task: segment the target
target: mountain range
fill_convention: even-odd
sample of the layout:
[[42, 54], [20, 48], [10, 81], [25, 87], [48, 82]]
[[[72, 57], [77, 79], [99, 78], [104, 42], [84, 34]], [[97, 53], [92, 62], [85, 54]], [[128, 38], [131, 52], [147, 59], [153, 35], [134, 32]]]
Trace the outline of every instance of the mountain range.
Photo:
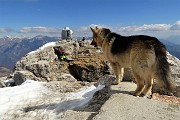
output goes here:
[[8, 37], [0, 38], [0, 56], [1, 54], [0, 61], [0, 67], [5, 67], [11, 69], [12, 69], [17, 61], [26, 54], [38, 48], [46, 43], [51, 42], [57, 41], [61, 39], [57, 37], [51, 37], [39, 35], [38, 36], [31, 38], [16, 38]]
[[[52, 37], [40, 35], [39, 35], [32, 38], [20, 37], [13, 37], [9, 36], [1, 38], [0, 39], [0, 56], [1, 54], [0, 61], [0, 68], [2, 69], [7, 68], [11, 70], [12, 70], [16, 62], [22, 57], [28, 53], [34, 50], [38, 49], [38, 48], [46, 43], [50, 42], [54, 42], [60, 40], [60, 37]], [[166, 40], [162, 39], [159, 40], [162, 42], [166, 45], [168, 51], [173, 55], [180, 59], [180, 42], [179, 40], [180, 36], [175, 36], [177, 37], [170, 37]], [[91, 39], [93, 38], [89, 37], [85, 39]], [[7, 69], [6, 70], [7, 72]]]
[[165, 40], [161, 39], [160, 41], [165, 44], [165, 45], [167, 49], [171, 54], [179, 59], [180, 59], [180, 40], [176, 42], [177, 41], [169, 42], [171, 40]]

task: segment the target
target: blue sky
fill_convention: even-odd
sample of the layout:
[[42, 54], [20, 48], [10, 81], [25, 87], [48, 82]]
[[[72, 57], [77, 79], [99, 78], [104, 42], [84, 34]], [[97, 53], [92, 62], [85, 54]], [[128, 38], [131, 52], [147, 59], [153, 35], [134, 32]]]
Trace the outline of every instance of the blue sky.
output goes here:
[[0, 37], [7, 35], [20, 35], [31, 36], [39, 34], [49, 35], [54, 36], [60, 36], [61, 29], [66, 26], [70, 27], [74, 32], [74, 36], [87, 36], [91, 35], [89, 28], [91, 25], [92, 27], [96, 25], [109, 28], [113, 31], [126, 35], [137, 34], [145, 34], [163, 37], [163, 36], [167, 36], [176, 35], [180, 34], [180, 0], [0, 0]]

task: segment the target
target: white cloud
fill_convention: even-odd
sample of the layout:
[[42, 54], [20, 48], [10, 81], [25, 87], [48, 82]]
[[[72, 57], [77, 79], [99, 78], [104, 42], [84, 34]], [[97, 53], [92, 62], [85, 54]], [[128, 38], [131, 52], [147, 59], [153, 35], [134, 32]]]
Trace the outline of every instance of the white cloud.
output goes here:
[[[114, 27], [101, 24], [93, 24], [86, 26], [82, 26], [78, 28], [71, 28], [71, 25], [70, 27], [73, 31], [73, 37], [88, 37], [92, 36], [92, 31], [91, 33], [90, 27], [94, 28], [94, 27], [98, 26], [99, 27], [103, 27], [111, 29], [111, 31], [118, 33], [122, 35], [137, 35], [141, 34], [154, 36], [157, 37], [164, 38], [175, 35], [180, 35], [180, 21], [175, 22], [177, 23], [171, 24], [146, 24], [138, 26], [137, 25], [131, 26], [118, 26]], [[56, 36], [61, 36], [61, 34], [62, 28], [48, 27], [40, 26], [36, 26], [34, 27], [24, 27], [22, 28], [17, 32], [10, 28], [0, 28], [0, 33], [6, 34], [13, 34], [29, 35], [33, 36], [41, 34], [45, 35]]]
[[95, 28], [96, 26], [99, 27], [106, 27], [110, 28], [108, 26], [99, 24], [98, 25], [94, 24], [92, 24], [88, 26], [83, 26], [78, 29], [78, 31], [90, 31], [90, 27]]
[[123, 27], [119, 28], [119, 31], [126, 32], [131, 32], [129, 31], [134, 32], [151, 32], [154, 31], [152, 32], [160, 31], [164, 31], [169, 29], [171, 25], [165, 24], [151, 24], [147, 25], [149, 24], [145, 24], [142, 26], [133, 26]]
[[121, 27], [113, 28], [112, 31], [116, 32], [123, 35], [138, 35], [142, 34], [145, 35], [149, 35], [157, 37], [159, 37], [163, 38], [170, 35], [171, 34], [172, 34], [170, 29], [172, 25], [168, 24], [145, 24], [141, 26], [133, 26]]
[[173, 30], [180, 30], [180, 21], [178, 21], [173, 25], [172, 25], [170, 29]]
[[18, 32], [23, 33], [35, 33], [39, 34], [44, 33], [51, 34], [55, 34], [60, 33], [62, 29], [60, 28], [46, 27], [39, 26], [37, 27], [24, 27]]
[[91, 32], [90, 27], [95, 28], [96, 26], [99, 27], [112, 28], [105, 25], [97, 24], [91, 24], [91, 25], [79, 27], [78, 29], [74, 29], [74, 36], [77, 37], [87, 37], [91, 36], [92, 33]]
[[86, 27], [85, 26], [81, 27], [80, 26], [79, 33], [84, 33], [85, 31], [86, 35], [90, 35], [92, 34], [89, 27], [96, 27], [94, 26], [105, 27], [111, 29], [111, 31], [116, 32], [123, 35], [132, 35], [139, 34], [137, 35], [142, 34], [149, 35], [157, 37], [159, 37], [163, 38], [168, 37], [172, 35], [179, 35], [180, 33], [180, 21], [178, 21], [174, 24], [146, 24], [139, 26], [133, 25], [135, 26], [129, 26], [121, 27], [123, 26], [117, 27], [109, 27], [105, 25], [97, 25], [93, 24]]
[[0, 28], [0, 33], [5, 33], [12, 32], [14, 30], [10, 28]]

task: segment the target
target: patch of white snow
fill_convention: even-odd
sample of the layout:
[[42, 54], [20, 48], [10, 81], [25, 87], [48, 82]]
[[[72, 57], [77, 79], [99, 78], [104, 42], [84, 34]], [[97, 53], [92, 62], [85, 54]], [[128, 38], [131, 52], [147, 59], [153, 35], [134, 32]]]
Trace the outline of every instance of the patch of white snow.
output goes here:
[[92, 99], [93, 95], [96, 91], [101, 90], [104, 86], [100, 85], [102, 86], [95, 87], [94, 85], [90, 86], [86, 86], [74, 92], [68, 93], [63, 93], [55, 92], [51, 90], [44, 86], [44, 83], [31, 80], [26, 80], [22, 85], [13, 87], [0, 88], [0, 119], [6, 119], [21, 120], [19, 119], [27, 120], [31, 117], [31, 120], [43, 119], [48, 120], [60, 119], [64, 113], [65, 111], [84, 106], [85, 105]]
[[48, 43], [47, 43], [41, 47], [34, 51], [29, 52], [28, 54], [32, 54], [42, 50], [48, 47], [52, 46], [52, 47], [56, 45], [56, 42], [50, 42]]

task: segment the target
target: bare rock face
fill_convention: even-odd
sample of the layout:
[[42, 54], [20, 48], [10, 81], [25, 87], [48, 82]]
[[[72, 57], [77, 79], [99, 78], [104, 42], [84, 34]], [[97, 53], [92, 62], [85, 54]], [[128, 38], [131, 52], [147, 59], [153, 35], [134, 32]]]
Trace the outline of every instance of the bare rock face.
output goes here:
[[68, 68], [70, 73], [71, 74], [78, 80], [82, 81], [86, 81], [90, 82], [97, 81], [97, 79], [98, 79], [106, 74], [109, 74], [109, 68], [105, 62], [103, 62], [100, 58], [97, 62], [96, 59], [93, 59], [87, 62], [83, 61], [85, 60], [83, 59], [79, 61], [83, 62], [80, 64], [76, 61], [74, 61], [71, 65], [70, 64]]
[[180, 60], [177, 58], [168, 53], [167, 52], [168, 57], [168, 61], [170, 65], [171, 73], [171, 77], [172, 81], [175, 83], [176, 89], [175, 87], [176, 91], [175, 96], [180, 97]]
[[[42, 50], [37, 50], [36, 52], [32, 52], [28, 54], [24, 57], [20, 58], [22, 59], [16, 63], [15, 67], [14, 78], [15, 82], [17, 85], [21, 84], [24, 80], [29, 79], [45, 81], [48, 81], [51, 74], [51, 68], [50, 64], [56, 57], [56, 55], [55, 55], [52, 47], [48, 47]], [[16, 81], [20, 81], [20, 79], [19, 79], [20, 77], [22, 82], [18, 82]]]
[[[14, 74], [14, 78], [16, 85], [20, 85], [23, 82], [28, 79], [31, 79], [41, 81], [58, 81], [63, 80], [62, 75], [67, 73], [68, 75], [69, 73], [76, 79], [82, 81], [90, 81], [88, 82], [96, 81], [105, 74], [109, 73], [109, 69], [108, 65], [104, 61], [102, 53], [97, 53], [97, 50], [88, 43], [91, 43], [87, 41], [81, 42], [81, 47], [77, 46], [77, 42], [75, 41], [60, 41], [55, 43], [43, 46], [37, 50], [28, 54], [25, 56], [21, 58], [21, 60], [16, 63]], [[53, 48], [58, 46], [62, 46], [65, 50], [65, 55], [73, 59], [72, 61], [61, 61], [57, 60], [57, 56]], [[78, 58], [76, 58], [75, 53], [79, 52]]]
[[177, 58], [168, 53], [167, 52], [168, 57], [168, 61], [170, 65], [171, 72], [171, 76], [172, 78], [179, 87], [180, 85], [180, 60]]
[[31, 78], [32, 79], [41, 80], [32, 73], [28, 71], [24, 71], [26, 70], [22, 71], [17, 71], [14, 73], [14, 77], [15, 83], [16, 85], [20, 85], [25, 81]]
[[6, 87], [5, 83], [4, 82], [0, 80], [0, 88]]

